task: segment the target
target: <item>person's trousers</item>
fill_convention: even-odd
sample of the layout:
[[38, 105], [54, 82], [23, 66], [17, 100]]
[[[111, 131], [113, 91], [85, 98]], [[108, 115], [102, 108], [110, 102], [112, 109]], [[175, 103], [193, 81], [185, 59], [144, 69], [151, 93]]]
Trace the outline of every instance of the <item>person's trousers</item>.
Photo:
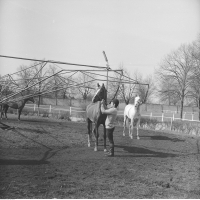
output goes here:
[[114, 128], [108, 129], [106, 129], [106, 134], [109, 141], [109, 147], [110, 145], [109, 154], [110, 152], [113, 156], [114, 154], [114, 145], [113, 134], [115, 127]]

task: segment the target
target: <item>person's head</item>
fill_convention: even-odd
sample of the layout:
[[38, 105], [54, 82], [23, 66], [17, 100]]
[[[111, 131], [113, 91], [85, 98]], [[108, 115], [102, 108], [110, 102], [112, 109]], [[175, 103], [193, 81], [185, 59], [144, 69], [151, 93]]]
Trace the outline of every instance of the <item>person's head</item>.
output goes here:
[[117, 99], [113, 99], [111, 102], [111, 106], [117, 108], [119, 104], [119, 100]]

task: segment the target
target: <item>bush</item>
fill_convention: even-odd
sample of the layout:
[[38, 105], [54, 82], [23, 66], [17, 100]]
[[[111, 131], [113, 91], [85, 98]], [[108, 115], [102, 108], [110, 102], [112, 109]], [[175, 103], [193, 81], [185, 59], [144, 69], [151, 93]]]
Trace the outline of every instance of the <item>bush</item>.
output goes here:
[[58, 119], [64, 119], [70, 121], [71, 121], [70, 117], [70, 113], [69, 112], [65, 112], [65, 113], [58, 114]]
[[186, 133], [184, 134], [195, 135], [200, 136], [200, 123], [198, 122], [192, 122], [182, 121], [178, 120], [180, 121], [173, 121], [172, 126], [172, 131], [181, 132]]
[[[152, 119], [144, 117], [141, 117], [140, 124], [141, 127], [144, 128], [150, 128], [155, 130], [156, 125], [159, 123], [156, 119]], [[117, 120], [116, 118], [118, 124], [121, 125], [123, 125], [124, 121], [124, 117], [122, 116], [117, 116]], [[130, 123], [130, 118], [129, 121]]]
[[38, 115], [38, 111], [33, 111], [29, 112], [30, 117], [31, 116], [35, 116]]
[[86, 112], [80, 112], [77, 117], [80, 118], [81, 118], [85, 119], [86, 117]]
[[24, 116], [29, 115], [30, 112], [27, 110], [22, 110], [22, 113], [20, 114], [26, 115]]
[[43, 117], [49, 117], [49, 112], [47, 111], [43, 111], [42, 116]]
[[[173, 121], [171, 125], [171, 121], [161, 122], [156, 119], [152, 119], [144, 117], [141, 117], [140, 123], [140, 127], [145, 128], [143, 129], [160, 130], [171, 131], [178, 132], [186, 134], [200, 136], [200, 123], [198, 122], [194, 122], [180, 121], [182, 120], [177, 121]], [[118, 125], [123, 126], [123, 116], [119, 116], [118, 115], [117, 120]], [[127, 125], [128, 127], [128, 124]]]

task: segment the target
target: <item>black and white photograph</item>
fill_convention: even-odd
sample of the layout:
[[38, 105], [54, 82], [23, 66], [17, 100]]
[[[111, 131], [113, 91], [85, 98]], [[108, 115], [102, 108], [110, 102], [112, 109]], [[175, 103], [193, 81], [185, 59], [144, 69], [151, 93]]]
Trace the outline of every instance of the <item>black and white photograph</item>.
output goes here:
[[200, 0], [0, 0], [0, 199], [200, 199]]

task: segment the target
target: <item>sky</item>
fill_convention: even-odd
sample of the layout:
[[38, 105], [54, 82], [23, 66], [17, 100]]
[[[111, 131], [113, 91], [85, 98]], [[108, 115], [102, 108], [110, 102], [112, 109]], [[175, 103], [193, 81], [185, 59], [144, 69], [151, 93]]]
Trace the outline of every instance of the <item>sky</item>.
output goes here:
[[[137, 71], [145, 77], [154, 74], [154, 70], [158, 68], [159, 64], [166, 55], [179, 48], [181, 44], [187, 44], [194, 41], [200, 33], [200, 0], [0, 0], [0, 55], [46, 60], [51, 60], [90, 65], [96, 65], [105, 67], [106, 63], [102, 52], [105, 50], [111, 69], [118, 69], [121, 64], [131, 73]], [[4, 58], [0, 57], [0, 76], [17, 72], [20, 65], [24, 65], [31, 66], [29, 61]], [[87, 69], [84, 67], [78, 67], [66, 65], [62, 66], [65, 69]]]

